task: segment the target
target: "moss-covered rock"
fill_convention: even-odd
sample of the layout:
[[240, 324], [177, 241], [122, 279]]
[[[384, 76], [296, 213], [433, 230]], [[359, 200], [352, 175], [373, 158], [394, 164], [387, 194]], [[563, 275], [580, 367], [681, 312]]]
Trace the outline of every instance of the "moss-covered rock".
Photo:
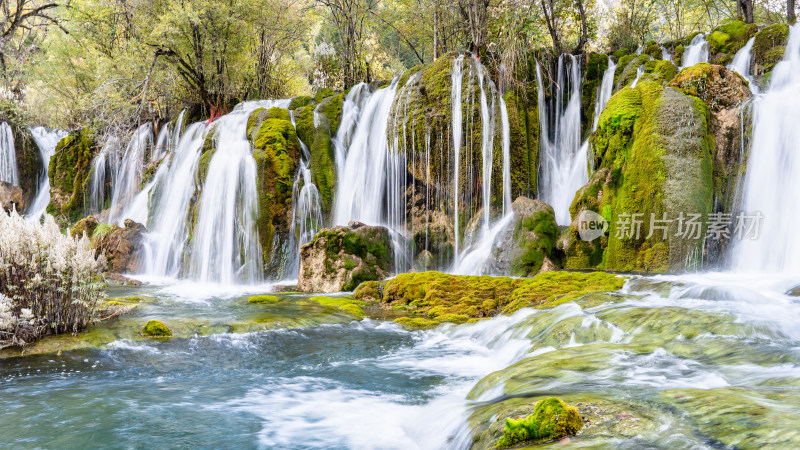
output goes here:
[[[335, 151], [331, 136], [335, 135], [340, 119], [335, 118], [331, 119], [323, 112], [323, 108], [313, 105], [308, 105], [295, 112], [296, 128], [297, 137], [309, 147], [311, 155], [309, 166], [312, 178], [320, 193], [324, 215], [328, 217], [333, 206], [334, 195], [337, 179], [335, 157]], [[331, 103], [327, 109], [335, 110], [333, 103], [343, 99], [338, 96], [325, 100]], [[339, 102], [338, 107], [339, 118], [341, 114], [341, 105]]]
[[366, 314], [363, 308], [366, 302], [354, 299], [348, 296], [342, 297], [335, 297], [315, 296], [305, 299], [305, 301], [316, 303], [320, 305], [340, 310], [352, 315], [358, 319], [366, 318]]
[[[702, 248], [704, 233], [704, 217], [712, 211], [712, 157], [714, 142], [708, 107], [699, 98], [644, 80], [634, 88], [625, 88], [612, 97], [600, 118], [597, 131], [592, 138], [596, 170], [588, 184], [577, 193], [570, 210], [574, 220], [570, 228], [570, 236], [565, 237], [566, 268], [597, 267], [623, 271], [665, 272], [685, 270]], [[586, 209], [604, 216], [610, 223], [609, 235], [589, 243], [579, 238], [579, 216]], [[699, 214], [700, 224], [696, 234], [679, 229], [679, 215]], [[686, 238], [675, 238], [680, 230]], [[665, 218], [673, 222], [652, 222]], [[596, 261], [602, 248], [602, 261]]]
[[282, 299], [276, 296], [270, 295], [255, 295], [257, 296], [252, 296], [248, 298], [248, 303], [274, 303], [278, 302]]
[[517, 420], [510, 418], [506, 419], [504, 433], [497, 443], [497, 448], [504, 448], [514, 446], [520, 443], [527, 442], [533, 443], [550, 441], [568, 436], [574, 436], [584, 426], [577, 408], [568, 405], [558, 398], [551, 397], [540, 401], [534, 406], [534, 411], [531, 415]]
[[758, 32], [758, 26], [755, 24], [748, 24], [741, 21], [731, 21], [715, 28], [706, 38], [709, 43], [709, 62], [714, 64], [725, 65], [731, 63], [737, 51], [744, 47], [749, 39]]
[[604, 73], [608, 67], [608, 56], [603, 54], [588, 54], [585, 73], [582, 79], [581, 97], [582, 127], [582, 134], [585, 135], [591, 131], [591, 126], [593, 122], [595, 110], [594, 106], [596, 102], [598, 88], [602, 83]]
[[[757, 77], [765, 77], [783, 57], [785, 46], [788, 40], [789, 29], [788, 25], [779, 23], [765, 27], [757, 33], [753, 45], [753, 74]], [[766, 84], [762, 82], [762, 88]]]
[[104, 254], [108, 263], [108, 271], [117, 274], [137, 272], [141, 261], [142, 242], [147, 231], [144, 226], [129, 219], [125, 220], [124, 227], [102, 223], [98, 223], [90, 216], [83, 221], [79, 222], [81, 229], [93, 228], [91, 239], [91, 246], [95, 249], [97, 255]]
[[168, 337], [172, 336], [172, 332], [163, 322], [156, 320], [149, 320], [144, 326], [141, 331], [143, 335], [151, 337]]
[[561, 257], [554, 251], [559, 232], [552, 206], [543, 202], [522, 197], [518, 197], [512, 204], [514, 216], [510, 223], [499, 233], [494, 242], [486, 268], [489, 273], [497, 275], [532, 276], [544, 270], [551, 270], [560, 266]]
[[253, 142], [253, 154], [257, 167], [258, 204], [259, 210], [257, 225], [263, 260], [266, 267], [266, 272], [280, 277], [285, 274], [287, 267], [289, 246], [292, 215], [292, 192], [294, 179], [301, 151], [299, 142], [293, 125], [286, 110], [281, 108], [272, 108], [268, 110], [260, 109], [253, 112], [249, 121], [250, 135]]
[[658, 83], [665, 86], [669, 81], [673, 79], [677, 73], [677, 67], [672, 61], [658, 60], [651, 60], [644, 64], [644, 73], [640, 79], [640, 81], [649, 81]]
[[85, 209], [85, 200], [88, 195], [87, 188], [92, 161], [97, 151], [93, 138], [87, 130], [79, 130], [69, 134], [58, 143], [53, 156], [50, 161], [48, 172], [51, 190], [51, 201], [47, 208], [47, 212], [56, 216], [63, 216], [70, 222], [75, 222], [81, 218]]
[[300, 266], [298, 289], [304, 292], [336, 292], [353, 290], [364, 281], [385, 279], [394, 269], [394, 254], [392, 241], [387, 228], [368, 226], [354, 222], [350, 227], [335, 227], [321, 230], [312, 241], [302, 247], [300, 251]]
[[636, 78], [639, 67], [647, 64], [650, 59], [649, 55], [645, 54], [640, 55], [628, 55], [620, 60], [615, 73], [615, 86], [614, 90], [617, 91], [631, 84]]
[[394, 319], [401, 324], [433, 326], [443, 322], [461, 323], [502, 314], [510, 314], [524, 307], [547, 308], [578, 299], [587, 294], [595, 292], [616, 291], [624, 285], [626, 278], [602, 272], [585, 273], [575, 272], [548, 272], [540, 274], [533, 278], [510, 278], [504, 277], [451, 275], [438, 272], [400, 274], [388, 281], [379, 283], [364, 283], [353, 293], [356, 299], [373, 302], [386, 309], [394, 311], [403, 311], [407, 318]]

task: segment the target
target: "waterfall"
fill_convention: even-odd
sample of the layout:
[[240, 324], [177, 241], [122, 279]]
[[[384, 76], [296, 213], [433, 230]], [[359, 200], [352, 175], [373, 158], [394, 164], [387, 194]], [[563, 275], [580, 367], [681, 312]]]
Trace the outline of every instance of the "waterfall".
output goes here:
[[502, 131], [503, 183], [503, 202], [502, 215], [504, 216], [511, 211], [512, 198], [510, 174], [510, 127], [507, 108], [502, 92], [498, 93], [500, 103], [500, 107]]
[[208, 165], [208, 171], [198, 201], [197, 218], [191, 242], [191, 251], [189, 273], [191, 277], [199, 281], [226, 284], [242, 283], [255, 284], [263, 279], [263, 263], [256, 225], [258, 214], [258, 196], [256, 164], [247, 135], [247, 124], [251, 113], [259, 108], [288, 107], [289, 100], [245, 102], [236, 106], [232, 112], [216, 120], [213, 125], [214, 153]]
[[749, 39], [745, 46], [740, 49], [735, 55], [732, 63], [728, 65], [728, 68], [740, 74], [744, 79], [748, 81], [750, 89], [753, 94], [759, 94], [759, 89], [752, 77], [751, 71], [752, 51], [753, 45], [755, 40], [755, 36]]
[[462, 143], [463, 121], [462, 98], [463, 68], [463, 55], [459, 55], [453, 62], [453, 66], [451, 78], [452, 131], [454, 164], [453, 190], [454, 194], [453, 198], [454, 232], [454, 262], [457, 266], [460, 257], [459, 248], [460, 232], [459, 227], [460, 223], [459, 216], [459, 184], [460, 152]]
[[[342, 107], [342, 116], [338, 130], [330, 130], [336, 134], [331, 138], [334, 145], [337, 170], [338, 175], [344, 173], [347, 156], [347, 149], [351, 144], [355, 131], [361, 116], [361, 112], [372, 93], [370, 92], [369, 87], [366, 83], [360, 83], [357, 85], [353, 86], [345, 98]], [[314, 111], [314, 121], [315, 127], [319, 126], [319, 117], [318, 106]]]
[[[135, 206], [133, 200], [140, 190], [146, 162], [146, 152], [153, 142], [152, 124], [148, 122], [139, 126], [132, 136], [120, 161], [116, 175], [113, 179], [111, 203], [107, 219], [108, 223], [123, 225], [124, 219], [131, 218], [132, 213], [140, 213], [141, 211], [130, 210], [130, 206]], [[135, 214], [137, 218], [141, 218], [141, 214]]]
[[630, 87], [635, 88], [638, 83], [639, 80], [644, 73], [644, 67], [645, 66], [641, 65], [637, 68], [637, 71], [636, 76], [632, 83]]
[[662, 45], [659, 45], [660, 48], [662, 53], [662, 60], [666, 61], [673, 62], [672, 56], [668, 50]]
[[55, 154], [55, 149], [59, 141], [67, 135], [67, 131], [50, 129], [43, 127], [34, 127], [30, 129], [33, 139], [39, 150], [43, 165], [43, 170], [40, 178], [38, 192], [36, 197], [31, 205], [28, 209], [27, 217], [32, 220], [39, 221], [42, 216], [45, 212], [50, 200], [50, 185], [48, 175], [49, 164], [51, 157]]
[[19, 184], [16, 156], [13, 133], [11, 128], [7, 122], [2, 122], [0, 125], [0, 181], [6, 182], [15, 185]]
[[609, 55], [608, 60], [608, 66], [603, 75], [602, 81], [597, 94], [595, 106], [595, 110], [592, 128], [592, 132], [596, 131], [600, 116], [606, 105], [610, 99], [613, 93], [614, 77], [617, 65]]
[[494, 99], [492, 101], [491, 110], [487, 102], [487, 98], [484, 86], [484, 69], [477, 60], [473, 59], [478, 78], [478, 84], [480, 88], [480, 105], [482, 130], [481, 134], [482, 170], [483, 228], [484, 232], [488, 232], [490, 223], [491, 203], [491, 188], [493, 151], [494, 127], [495, 122], [494, 117], [495, 106]]
[[[537, 83], [539, 98], [539, 110], [541, 138], [539, 173], [539, 198], [554, 207], [557, 224], [566, 225], [570, 223], [569, 209], [576, 191], [588, 181], [587, 155], [581, 144], [580, 91], [581, 82], [579, 60], [573, 55], [564, 54], [559, 57], [557, 67], [557, 81], [552, 87], [552, 99], [548, 105], [545, 101], [541, 70], [537, 62]], [[549, 117], [554, 121], [550, 127]]]
[[[302, 140], [298, 138], [302, 151], [298, 169], [293, 183], [292, 194], [292, 219], [290, 233], [290, 237], [292, 252], [291, 275], [297, 275], [299, 268], [299, 249], [314, 237], [322, 224], [322, 215], [321, 196], [319, 190], [313, 182], [309, 165], [311, 155], [308, 147]], [[294, 111], [290, 111], [290, 117], [292, 124], [296, 127]]]
[[387, 127], [390, 111], [396, 93], [397, 79], [390, 86], [376, 91], [367, 99], [353, 134], [351, 144], [347, 149], [338, 179], [334, 212], [334, 225], [346, 225], [351, 221], [358, 221], [374, 225], [383, 223], [383, 202], [385, 190], [388, 148]]
[[159, 170], [166, 170], [165, 182], [160, 192], [152, 197], [151, 212], [152, 220], [146, 240], [145, 248], [147, 255], [143, 272], [152, 276], [175, 277], [179, 276], [189, 234], [190, 209], [191, 201], [196, 191], [196, 174], [201, 148], [205, 137], [206, 127], [202, 122], [189, 125], [184, 134], [178, 138], [171, 160], [165, 160]]
[[709, 54], [709, 43], [705, 40], [706, 34], [700, 33], [693, 38], [689, 46], [685, 49], [680, 69], [698, 64], [704, 62], [708, 62]]
[[185, 109], [178, 115], [173, 128], [173, 124], [169, 122], [165, 124], [160, 131], [157, 138], [156, 143], [150, 156], [149, 160], [150, 164], [159, 161], [168, 153], [174, 150], [175, 147], [180, 138], [185, 114]]
[[[796, 274], [800, 269], [800, 235], [797, 231], [800, 220], [800, 206], [797, 201], [797, 194], [800, 190], [800, 96], [800, 25], [791, 26], [783, 60], [774, 67], [767, 90], [755, 98], [753, 106], [753, 132], [747, 170], [745, 177], [742, 207], [743, 214], [750, 216], [760, 213], [763, 217], [757, 239], [738, 240], [734, 235], [733, 268], [742, 271], [777, 272], [784, 271]], [[747, 223], [755, 225], [754, 220]]]

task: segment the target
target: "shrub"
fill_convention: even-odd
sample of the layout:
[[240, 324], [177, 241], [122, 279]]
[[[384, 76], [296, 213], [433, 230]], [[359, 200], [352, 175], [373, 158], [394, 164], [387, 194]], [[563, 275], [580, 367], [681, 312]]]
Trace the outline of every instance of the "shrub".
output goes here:
[[52, 216], [46, 214], [43, 224], [33, 221], [27, 221], [15, 212], [0, 215], [0, 348], [29, 344], [45, 335], [70, 332], [75, 333], [84, 329], [98, 317], [101, 301], [105, 296], [101, 289], [102, 269], [105, 265], [105, 258], [101, 255], [97, 260], [86, 236], [74, 238], [62, 233]]

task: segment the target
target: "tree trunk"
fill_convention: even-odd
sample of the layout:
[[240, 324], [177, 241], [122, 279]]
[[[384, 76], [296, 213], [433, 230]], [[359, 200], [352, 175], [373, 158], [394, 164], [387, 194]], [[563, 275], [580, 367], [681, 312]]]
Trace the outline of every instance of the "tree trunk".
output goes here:
[[578, 0], [576, 1], [581, 21], [581, 31], [578, 43], [572, 54], [579, 54], [583, 53], [583, 48], [588, 41], [588, 30], [587, 19], [583, 2], [583, 0]]
[[754, 16], [753, 5], [752, 0], [737, 0], [737, 11], [741, 11], [740, 15], [746, 23], [754, 23]]
[[795, 5], [795, 0], [787, 0], [787, 17], [788, 23], [793, 26], [796, 22]]

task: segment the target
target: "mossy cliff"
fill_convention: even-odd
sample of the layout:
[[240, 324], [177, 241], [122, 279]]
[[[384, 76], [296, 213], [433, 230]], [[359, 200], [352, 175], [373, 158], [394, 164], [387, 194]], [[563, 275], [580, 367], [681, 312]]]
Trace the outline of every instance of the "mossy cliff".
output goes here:
[[385, 309], [403, 315], [394, 321], [410, 327], [429, 327], [445, 322], [463, 323], [501, 314], [510, 314], [524, 307], [547, 308], [578, 299], [588, 293], [616, 291], [624, 285], [626, 279], [613, 274], [601, 272], [586, 273], [554, 271], [540, 274], [533, 278], [516, 278], [481, 276], [467, 276], [451, 275], [438, 272], [404, 273], [384, 282], [369, 282], [361, 284], [354, 293], [354, 298], [376, 304]]
[[609, 64], [609, 56], [604, 54], [595, 54], [593, 53], [586, 56], [586, 67], [585, 72], [582, 78], [581, 97], [582, 127], [582, 135], [589, 133], [594, 119], [596, 98], [598, 90], [602, 83], [603, 76]]
[[[600, 117], [597, 131], [592, 137], [594, 173], [587, 184], [577, 193], [570, 210], [573, 221], [567, 234], [561, 238], [559, 244], [566, 254], [565, 267], [572, 268], [596, 267], [622, 271], [660, 272], [685, 270], [700, 254], [706, 229], [702, 226], [712, 207], [712, 154], [715, 146], [709, 108], [698, 98], [650, 81], [642, 81], [634, 88], [625, 88], [613, 96]], [[589, 242], [580, 239], [578, 217], [586, 209], [602, 216], [611, 224], [607, 235]], [[686, 230], [676, 221], [681, 215], [700, 214], [699, 238], [694, 232], [677, 239], [675, 234]], [[674, 222], [651, 223], [651, 219], [660, 220], [665, 216]], [[669, 226], [665, 232], [658, 225]]]
[[[746, 169], [746, 155], [742, 155], [742, 108], [751, 95], [745, 80], [738, 74], [720, 65], [698, 64], [692, 67], [686, 68], [668, 85], [682, 90], [685, 94], [697, 97], [708, 105], [710, 110], [710, 122], [715, 144], [713, 151], [713, 185], [715, 212], [722, 213], [733, 213], [738, 187]], [[706, 243], [705, 264], [714, 264], [720, 260], [729, 242], [725, 241], [711, 241]]]
[[302, 292], [336, 292], [353, 290], [364, 281], [385, 279], [394, 269], [394, 253], [392, 241], [388, 229], [384, 227], [369, 226], [359, 223], [351, 223], [350, 227], [335, 227], [321, 230], [312, 241], [302, 247], [300, 251], [300, 266], [298, 288]]
[[294, 110], [297, 136], [308, 146], [311, 156], [309, 163], [312, 178], [320, 193], [322, 201], [323, 215], [328, 216], [332, 209], [337, 177], [336, 171], [335, 154], [332, 138], [336, 133], [341, 122], [342, 106], [345, 99], [345, 94], [338, 94], [325, 98], [319, 103], [310, 103], [299, 109]]
[[767, 86], [770, 73], [774, 67], [783, 57], [789, 34], [789, 29], [788, 25], [779, 23], [768, 26], [764, 28], [756, 34], [753, 46], [753, 50], [752, 73], [760, 82], [762, 88]]
[[267, 273], [280, 275], [284, 273], [288, 259], [292, 213], [292, 188], [301, 150], [299, 142], [287, 110], [280, 108], [272, 108], [268, 110], [260, 109], [253, 112], [248, 123], [249, 135], [253, 143], [253, 154], [257, 168], [257, 181], [259, 214], [257, 224], [263, 259]]
[[[397, 91], [391, 110], [387, 133], [391, 150], [404, 155], [407, 165], [406, 212], [409, 230], [415, 232], [413, 255], [414, 260], [432, 260], [435, 268], [448, 259], [445, 255], [454, 242], [454, 211], [457, 206], [461, 232], [483, 205], [482, 188], [488, 182], [491, 186], [491, 203], [493, 212], [502, 208], [503, 182], [501, 99], [490, 75], [482, 65], [470, 56], [451, 53], [431, 63], [412, 68], [398, 80]], [[532, 192], [536, 188], [535, 179], [538, 144], [538, 116], [527, 92], [520, 90], [507, 93], [505, 97], [509, 121], [512, 195]], [[458, 58], [462, 73], [461, 96], [462, 133], [458, 161], [454, 160], [452, 86], [453, 65]], [[491, 180], [483, 180], [483, 142], [485, 137], [491, 144]], [[484, 126], [481, 111], [481, 91], [485, 94], [491, 122], [492, 137], [483, 136]], [[456, 184], [459, 195], [458, 205], [454, 201]], [[436, 236], [434, 243], [424, 237]], [[458, 164], [458, 180], [453, 178]]]
[[47, 212], [55, 216], [62, 216], [69, 222], [74, 222], [82, 218], [85, 208], [85, 202], [88, 195], [87, 188], [92, 161], [98, 149], [90, 133], [85, 129], [72, 132], [58, 143], [53, 156], [50, 161], [48, 174], [51, 190], [51, 201], [47, 208]]

